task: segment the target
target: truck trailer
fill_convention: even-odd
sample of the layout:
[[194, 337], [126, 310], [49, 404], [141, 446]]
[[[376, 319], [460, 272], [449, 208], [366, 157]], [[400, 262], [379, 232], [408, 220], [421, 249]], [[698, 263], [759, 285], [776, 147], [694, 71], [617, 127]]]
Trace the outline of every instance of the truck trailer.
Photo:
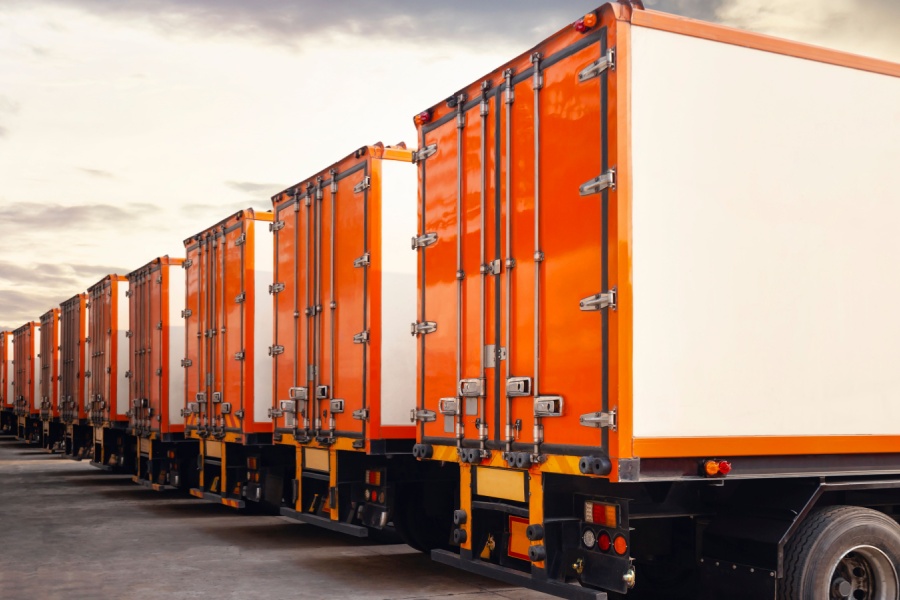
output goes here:
[[[272, 443], [273, 424], [268, 414], [272, 392], [272, 374], [268, 349], [272, 335], [272, 306], [268, 295], [272, 279], [272, 237], [265, 228], [272, 222], [272, 213], [246, 209], [238, 212], [185, 240], [186, 295], [184, 317], [186, 346], [183, 364], [185, 371], [185, 430], [188, 437], [198, 441], [200, 454], [198, 484], [189, 491], [194, 496], [235, 508], [245, 508], [246, 500], [257, 501], [256, 494], [246, 497], [247, 485], [255, 479], [248, 471], [248, 460], [254, 457], [266, 464], [278, 463]], [[268, 490], [258, 498], [274, 512], [281, 503], [283, 480], [270, 473]]]
[[60, 308], [53, 308], [40, 317], [41, 334], [39, 352], [40, 369], [39, 382], [40, 408], [40, 416], [42, 427], [42, 435], [41, 440], [43, 448], [54, 453], [62, 449], [64, 444], [64, 427], [60, 420], [60, 399]]
[[898, 598], [900, 553], [900, 368], [900, 319], [897, 314], [900, 199], [894, 179], [900, 160], [900, 65], [677, 17], [625, 3], [605, 5], [417, 115], [419, 192], [418, 355], [417, 457], [459, 465], [459, 489], [452, 528], [453, 550], [435, 549], [434, 559], [473, 572], [570, 599], [622, 594], [661, 598]]
[[88, 369], [87, 340], [87, 294], [80, 293], [60, 304], [60, 419], [64, 429], [64, 456], [78, 460], [91, 455], [93, 448], [93, 431], [88, 419], [90, 404], [89, 378], [85, 375]]
[[90, 408], [88, 416], [93, 432], [91, 464], [105, 471], [133, 472], [135, 452], [133, 438], [127, 435], [128, 415], [128, 339], [127, 277], [111, 273], [87, 289], [88, 339], [89, 368], [84, 376], [88, 378]]
[[185, 342], [184, 314], [185, 290], [184, 259], [163, 256], [155, 259], [128, 275], [129, 287], [129, 387], [128, 434], [133, 437], [136, 450], [134, 482], [158, 491], [194, 487], [198, 452], [198, 441], [184, 439], [184, 369], [181, 362], [184, 358]]
[[17, 430], [17, 420], [15, 412], [14, 369], [13, 362], [14, 356], [12, 331], [0, 331], [0, 433], [7, 434], [15, 434]]
[[[416, 463], [412, 453], [416, 433], [408, 415], [415, 407], [415, 342], [407, 328], [415, 316], [415, 254], [410, 250], [408, 233], [415, 228], [416, 172], [412, 162], [413, 152], [402, 144], [389, 148], [380, 143], [360, 148], [329, 167], [274, 196], [274, 334], [273, 356], [275, 444], [289, 447], [296, 458], [288, 505], [280, 510], [283, 516], [361, 537], [381, 533], [391, 523], [411, 545], [423, 549], [446, 543], [446, 534], [428, 522], [430, 514], [450, 516], [457, 470], [434, 463]], [[428, 498], [433, 511], [423, 511], [413, 507]], [[439, 531], [439, 541], [427, 535]]]
[[14, 357], [14, 383], [15, 412], [17, 423], [16, 438], [32, 444], [40, 444], [42, 430], [40, 418], [40, 406], [38, 398], [39, 359], [37, 355], [40, 344], [40, 323], [33, 321], [28, 322], [14, 330], [13, 335]]

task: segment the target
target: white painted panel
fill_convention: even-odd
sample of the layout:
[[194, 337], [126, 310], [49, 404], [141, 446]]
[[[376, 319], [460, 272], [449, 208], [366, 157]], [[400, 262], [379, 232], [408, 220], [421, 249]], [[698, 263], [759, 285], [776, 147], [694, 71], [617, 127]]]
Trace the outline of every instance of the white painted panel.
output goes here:
[[895, 305], [900, 294], [900, 194], [895, 175], [900, 165], [900, 79], [638, 27], [633, 28], [633, 131], [634, 433], [636, 437], [683, 436], [900, 434], [900, 313]]
[[381, 425], [410, 425], [409, 415], [416, 403], [416, 339], [408, 333], [410, 324], [416, 320], [416, 285], [417, 253], [410, 248], [410, 239], [417, 234], [416, 218], [417, 184], [417, 171], [411, 164], [397, 161], [382, 160], [382, 241], [381, 380]]
[[169, 284], [168, 293], [169, 313], [168, 317], [169, 327], [168, 368], [169, 383], [168, 388], [168, 400], [169, 420], [170, 424], [184, 424], [184, 417], [181, 412], [185, 405], [184, 395], [185, 369], [181, 365], [181, 361], [185, 356], [185, 328], [182, 312], [185, 308], [186, 290], [186, 270], [179, 266], [167, 267]]
[[115, 404], [118, 415], [124, 416], [129, 409], [129, 387], [126, 372], [130, 369], [129, 358], [129, 341], [126, 334], [129, 327], [129, 300], [126, 294], [129, 287], [128, 281], [122, 281], [118, 283], [117, 306], [117, 352], [116, 361], [117, 375], [116, 382], [117, 398]]
[[269, 420], [268, 411], [272, 405], [273, 383], [273, 369], [272, 358], [268, 356], [268, 348], [272, 343], [274, 333], [273, 316], [273, 302], [267, 287], [273, 283], [274, 245], [274, 236], [267, 231], [267, 223], [247, 220], [246, 227], [255, 229], [254, 242], [255, 268], [254, 275], [255, 312], [254, 319], [254, 362], [253, 366], [254, 376], [254, 421], [261, 422]]

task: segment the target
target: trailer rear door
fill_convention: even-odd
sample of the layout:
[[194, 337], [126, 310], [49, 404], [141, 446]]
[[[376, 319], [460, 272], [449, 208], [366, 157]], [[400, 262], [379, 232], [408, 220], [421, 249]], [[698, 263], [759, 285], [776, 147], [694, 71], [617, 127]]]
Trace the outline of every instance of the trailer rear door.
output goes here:
[[608, 293], [606, 212], [612, 175], [607, 160], [607, 71], [611, 63], [607, 53], [605, 28], [583, 35], [565, 35], [550, 39], [533, 54], [523, 55], [489, 76], [486, 82], [434, 109], [431, 122], [420, 125], [420, 318], [413, 331], [420, 336], [420, 416], [423, 440], [446, 444], [460, 433], [464, 445], [543, 453], [575, 454], [608, 446], [606, 429], [579, 425], [584, 414], [587, 423], [607, 409], [608, 311], [599, 308], [612, 299]]

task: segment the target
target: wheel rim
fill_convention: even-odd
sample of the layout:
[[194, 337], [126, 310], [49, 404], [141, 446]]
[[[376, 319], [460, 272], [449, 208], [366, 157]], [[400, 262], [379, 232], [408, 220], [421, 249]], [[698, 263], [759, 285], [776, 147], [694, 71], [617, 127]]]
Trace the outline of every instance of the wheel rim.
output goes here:
[[897, 600], [900, 595], [900, 587], [898, 587], [898, 577], [895, 567], [885, 553], [879, 549], [871, 546], [857, 546], [846, 552], [837, 562], [833, 570], [831, 581], [830, 598], [835, 599], [860, 600]]

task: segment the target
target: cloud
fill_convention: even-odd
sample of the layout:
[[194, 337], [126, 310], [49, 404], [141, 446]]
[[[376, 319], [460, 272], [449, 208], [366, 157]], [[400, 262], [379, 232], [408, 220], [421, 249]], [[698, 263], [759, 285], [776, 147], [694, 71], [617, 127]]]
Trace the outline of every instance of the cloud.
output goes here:
[[0, 222], [12, 228], [5, 231], [15, 231], [15, 227], [22, 227], [24, 232], [37, 225], [43, 230], [53, 229], [66, 230], [82, 227], [100, 228], [117, 226], [123, 223], [129, 223], [153, 213], [156, 209], [154, 205], [143, 203], [136, 203], [119, 205], [101, 204], [88, 204], [68, 206], [56, 204], [14, 203], [0, 206]]
[[231, 188], [239, 191], [267, 198], [288, 187], [282, 184], [250, 182], [242, 181], [227, 181], [226, 185]]
[[[200, 32], [210, 36], [234, 36], [251, 37], [271, 43], [299, 46], [313, 38], [330, 37], [339, 34], [394, 41], [432, 42], [436, 40], [452, 42], [489, 44], [512, 41], [532, 42], [535, 38], [534, 31], [548, 33], [560, 25], [597, 6], [597, 0], [569, 0], [565, 2], [548, 2], [544, 0], [498, 0], [487, 2], [468, 0], [440, 3], [417, 0], [380, 0], [377, 5], [365, 0], [342, 0], [338, 2], [290, 2], [282, 0], [260, 0], [250, 3], [243, 0], [119, 0], [115, 2], [104, 0], [52, 0], [56, 5], [74, 8], [98, 17], [150, 23], [167, 33]], [[24, 0], [12, 0], [22, 6], [31, 5]]]
[[11, 114], [17, 114], [21, 108], [21, 104], [9, 97], [4, 95], [0, 95], [0, 112]]
[[0, 260], [0, 306], [2, 310], [0, 325], [0, 330], [9, 330], [14, 329], [31, 320], [38, 320], [41, 315], [78, 293], [83, 293], [90, 286], [111, 273], [126, 274], [134, 270], [102, 264], [59, 264], [42, 262], [26, 264]]
[[90, 175], [94, 177], [101, 178], [111, 179], [115, 177], [112, 173], [104, 170], [87, 168], [81, 168], [77, 168], [84, 173]]
[[900, 60], [900, 3], [895, 0], [794, 0], [790, 3], [779, 0], [721, 0], [716, 12], [718, 19], [734, 26], [836, 48], [849, 52], [876, 55], [892, 60]]

